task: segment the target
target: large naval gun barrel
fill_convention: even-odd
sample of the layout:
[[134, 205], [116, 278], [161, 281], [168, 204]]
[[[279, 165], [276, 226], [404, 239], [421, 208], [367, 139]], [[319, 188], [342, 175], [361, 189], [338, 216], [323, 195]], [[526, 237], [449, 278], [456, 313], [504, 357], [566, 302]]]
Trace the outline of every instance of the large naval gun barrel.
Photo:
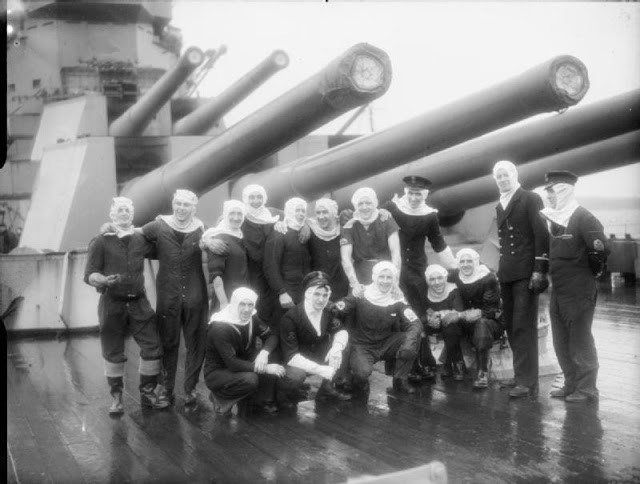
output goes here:
[[356, 183], [334, 191], [331, 196], [342, 206], [346, 206], [355, 190], [362, 185], [375, 189], [380, 200], [388, 200], [401, 189], [401, 179], [408, 175], [418, 175], [431, 179], [435, 190], [484, 176], [491, 172], [496, 161], [506, 159], [521, 164], [629, 132], [640, 128], [640, 88], [564, 112], [553, 116], [535, 120], [527, 124], [515, 126], [464, 143], [374, 176], [360, 180]]
[[[640, 129], [582, 146], [560, 153], [549, 156], [518, 166], [518, 180], [524, 188], [528, 189], [543, 185], [545, 173], [552, 170], [568, 170], [580, 176], [594, 173], [634, 163], [640, 162]], [[489, 174], [485, 176], [447, 187], [430, 194], [428, 200], [429, 205], [439, 209], [440, 213], [445, 216], [459, 214], [468, 209], [498, 200], [499, 194], [493, 175]]]
[[580, 60], [571, 56], [558, 56], [500, 84], [488, 88], [452, 103], [376, 133], [356, 139], [314, 156], [258, 174], [245, 176], [236, 183], [233, 196], [238, 196], [242, 188], [251, 183], [258, 183], [264, 186], [269, 196], [270, 203], [278, 206], [293, 194], [312, 200], [332, 189], [342, 187], [368, 176], [379, 173], [537, 114], [566, 108], [579, 102], [587, 92], [589, 84], [586, 67]]
[[384, 51], [368, 44], [361, 43], [354, 46], [328, 64], [325, 68], [262, 108], [242, 120], [217, 137], [205, 143], [181, 158], [174, 160], [125, 186], [122, 193], [133, 200], [136, 208], [135, 223], [140, 224], [153, 218], [170, 203], [171, 197], [176, 188], [188, 188], [199, 194], [205, 192], [226, 181], [255, 162], [271, 154], [329, 121], [353, 108], [376, 99], [387, 91], [391, 81], [391, 64], [388, 56]]
[[202, 62], [204, 58], [203, 52], [198, 47], [189, 47], [173, 67], [166, 72], [141, 98], [110, 125], [108, 133], [112, 136], [135, 136], [141, 133], [166, 102], [168, 102], [177, 89]]
[[288, 65], [289, 59], [286, 53], [281, 50], [277, 50], [272, 53], [253, 69], [229, 87], [217, 97], [176, 122], [173, 128], [173, 135], [200, 135], [206, 133], [208, 129], [218, 122], [222, 117], [274, 74]]

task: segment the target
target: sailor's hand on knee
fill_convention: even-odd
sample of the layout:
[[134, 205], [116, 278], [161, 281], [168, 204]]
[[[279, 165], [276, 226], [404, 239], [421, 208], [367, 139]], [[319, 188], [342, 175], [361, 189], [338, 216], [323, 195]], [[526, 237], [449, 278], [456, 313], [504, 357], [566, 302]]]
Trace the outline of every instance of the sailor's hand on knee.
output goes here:
[[268, 361], [268, 357], [269, 355], [267, 351], [261, 350], [256, 357], [254, 364], [254, 368], [256, 373], [264, 373], [267, 371]]
[[318, 371], [318, 373], [322, 378], [330, 380], [333, 379], [336, 370], [332, 367], [327, 365], [321, 365]]
[[325, 357], [325, 361], [335, 370], [339, 369], [342, 362], [342, 350], [338, 348], [331, 348]]
[[267, 364], [266, 367], [266, 373], [272, 375], [274, 375], [280, 378], [284, 377], [285, 373], [286, 373], [285, 369], [282, 365], [276, 364]]
[[465, 320], [468, 322], [475, 322], [481, 319], [482, 315], [482, 313], [480, 309], [471, 309], [466, 311], [465, 312]]

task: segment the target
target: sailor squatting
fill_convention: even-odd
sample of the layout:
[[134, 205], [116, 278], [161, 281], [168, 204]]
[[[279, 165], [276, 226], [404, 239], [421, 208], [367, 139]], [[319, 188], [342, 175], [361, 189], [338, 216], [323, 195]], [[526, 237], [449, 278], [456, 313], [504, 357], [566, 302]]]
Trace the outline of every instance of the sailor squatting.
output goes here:
[[[123, 414], [124, 339], [129, 332], [140, 347], [140, 401], [143, 406], [162, 410], [174, 404], [180, 333], [184, 334], [186, 346], [183, 398], [186, 406], [197, 403], [196, 387], [204, 364], [204, 380], [216, 413], [228, 417], [236, 405], [240, 413], [294, 411], [298, 402], [308, 398], [307, 376], [316, 375], [322, 379], [316, 399], [339, 401], [367, 400], [373, 364], [383, 360], [394, 392], [416, 394], [415, 386], [435, 380], [438, 368], [428, 340], [432, 334], [444, 340], [441, 377], [459, 381], [471, 376], [474, 388], [484, 389], [490, 384], [490, 347], [506, 333], [513, 352], [514, 379], [500, 382], [513, 398], [538, 395], [537, 315], [538, 295], [551, 284], [551, 322], [555, 350], [564, 375], [564, 387], [551, 391], [551, 397], [580, 402], [598, 398], [597, 381], [598, 360], [591, 329], [597, 292], [595, 278], [601, 274], [609, 251], [601, 223], [574, 199], [573, 189], [578, 177], [569, 172], [549, 172], [546, 176], [547, 209], [538, 195], [520, 187], [515, 164], [505, 160], [495, 163], [493, 173], [500, 199], [496, 207], [501, 256], [497, 274], [490, 270], [472, 248], [461, 248], [455, 256], [441, 234], [436, 210], [426, 204], [431, 181], [419, 176], [403, 177], [404, 193], [380, 204], [374, 189], [361, 187], [352, 196], [352, 209], [339, 214], [336, 202], [327, 198], [316, 200], [310, 217], [304, 199], [291, 198], [281, 210], [267, 206], [268, 195], [260, 185], [245, 186], [241, 200], [224, 201], [220, 221], [208, 230], [196, 216], [198, 197], [188, 190], [178, 189], [172, 199], [173, 212], [136, 229], [132, 226], [134, 206], [128, 198], [113, 198], [108, 221], [90, 244], [84, 280], [101, 293], [98, 311], [105, 372], [112, 399], [109, 414]], [[154, 313], [144, 291], [143, 258], [158, 258], [157, 303]], [[460, 343], [465, 340], [471, 345], [474, 363], [466, 367]], [[428, 263], [425, 241], [438, 255], [440, 264]]]

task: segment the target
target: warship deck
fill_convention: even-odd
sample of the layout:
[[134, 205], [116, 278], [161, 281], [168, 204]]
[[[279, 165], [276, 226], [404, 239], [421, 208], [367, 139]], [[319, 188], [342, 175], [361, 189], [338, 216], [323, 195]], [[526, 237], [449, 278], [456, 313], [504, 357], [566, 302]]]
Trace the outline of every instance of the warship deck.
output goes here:
[[[198, 405], [185, 408], [179, 393], [175, 407], [160, 412], [140, 409], [137, 388], [138, 349], [129, 342], [124, 416], [112, 419], [107, 413], [109, 402], [97, 335], [66, 337], [62, 339], [20, 339], [7, 341], [7, 481], [13, 483], [52, 482], [66, 483], [112, 482], [341, 482], [364, 475], [377, 475], [418, 466], [438, 459], [446, 464], [450, 482], [640, 482], [640, 288], [601, 288], [593, 329], [600, 358], [599, 403], [573, 404], [547, 397], [555, 377], [542, 377], [539, 397], [512, 400], [494, 383], [483, 392], [473, 392], [470, 383], [438, 382], [421, 386], [418, 394], [400, 397], [387, 393], [389, 378], [374, 371], [368, 403], [317, 404], [312, 400], [300, 403], [296, 414], [223, 418], [215, 417], [204, 384], [200, 382]], [[177, 388], [181, 388], [182, 376], [179, 372]]]

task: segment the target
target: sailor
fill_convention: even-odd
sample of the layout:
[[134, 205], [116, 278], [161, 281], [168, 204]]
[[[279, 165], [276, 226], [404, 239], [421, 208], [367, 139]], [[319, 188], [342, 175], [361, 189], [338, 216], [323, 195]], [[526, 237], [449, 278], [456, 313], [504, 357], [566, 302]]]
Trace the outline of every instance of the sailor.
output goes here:
[[[423, 336], [421, 340], [421, 345], [429, 344], [427, 335], [442, 333], [450, 324], [460, 322], [464, 309], [462, 300], [457, 285], [448, 281], [449, 271], [439, 264], [430, 264], [425, 271], [425, 277], [428, 289], [426, 295], [426, 311], [422, 318], [423, 324]], [[442, 374], [443, 378], [454, 376], [454, 362], [462, 361], [462, 356], [459, 352], [459, 345], [454, 344], [446, 348], [446, 357]], [[460, 371], [456, 372], [458, 380], [463, 380], [464, 374]], [[447, 339], [444, 344], [455, 343], [455, 339]], [[420, 355], [425, 354], [421, 351]]]
[[250, 285], [258, 294], [257, 309], [259, 315], [265, 321], [269, 321], [273, 312], [274, 298], [271, 294], [263, 267], [265, 246], [267, 238], [274, 228], [274, 224], [280, 219], [282, 212], [274, 208], [269, 208], [265, 205], [268, 199], [265, 189], [261, 185], [253, 184], [243, 188], [242, 197], [246, 210], [245, 219], [241, 227], [243, 235], [243, 243], [247, 251], [248, 259], [248, 270]]
[[139, 364], [141, 405], [157, 409], [166, 408], [168, 403], [159, 399], [155, 392], [161, 367], [162, 346], [159, 339], [155, 314], [146, 296], [144, 286], [144, 259], [153, 248], [140, 233], [135, 232], [132, 225], [134, 210], [132, 200], [118, 196], [112, 200], [110, 216], [116, 232], [98, 235], [90, 242], [84, 278], [85, 282], [95, 287], [101, 294], [98, 309], [100, 328], [100, 338], [107, 380], [111, 388], [112, 402], [109, 414], [120, 414], [124, 412], [122, 401], [124, 366], [127, 359], [125, 355], [125, 337], [129, 332], [140, 347], [140, 360]]
[[[427, 287], [424, 274], [427, 266], [426, 242], [427, 238], [431, 246], [445, 266], [452, 269], [456, 267], [456, 261], [451, 250], [447, 245], [441, 233], [437, 214], [437, 210], [427, 205], [426, 200], [432, 183], [428, 179], [418, 176], [407, 176], [402, 179], [404, 185], [404, 193], [402, 197], [394, 195], [393, 199], [382, 206], [392, 214], [399, 228], [399, 237], [402, 263], [400, 283], [400, 287], [412, 308], [422, 317], [426, 313], [425, 298]], [[435, 375], [436, 362], [428, 344], [420, 346], [423, 352], [419, 359], [419, 363], [412, 373], [412, 379], [433, 379]]]
[[599, 365], [597, 353], [591, 329], [597, 297], [597, 287], [596, 280], [604, 271], [607, 256], [610, 250], [600, 222], [592, 213], [578, 204], [574, 197], [574, 190], [578, 177], [569, 171], [551, 171], [546, 174], [546, 190], [550, 204], [549, 208], [541, 210], [542, 215], [547, 219], [551, 236], [550, 245], [550, 274], [552, 283], [550, 314], [554, 346], [557, 357], [564, 374], [564, 388], [551, 390], [551, 397], [563, 398], [569, 402], [581, 402], [591, 399], [597, 399], [599, 395], [596, 383]]
[[[210, 306], [212, 313], [226, 307], [234, 290], [240, 287], [248, 287], [250, 284], [248, 271], [247, 252], [243, 242], [243, 234], [241, 229], [245, 216], [245, 203], [235, 200], [224, 201], [222, 217], [218, 225], [205, 231], [202, 237], [202, 241], [207, 253], [207, 262], [209, 274], [209, 282], [213, 287], [214, 298]], [[223, 254], [216, 253], [209, 248], [216, 242], [213, 241], [224, 241], [225, 249]]]
[[335, 201], [327, 198], [323, 198], [315, 201], [315, 218], [307, 218], [307, 223], [311, 229], [311, 233], [308, 245], [311, 257], [312, 270], [325, 272], [329, 278], [331, 290], [331, 300], [335, 301], [347, 296], [350, 287], [342, 266], [340, 252], [340, 226], [338, 216], [338, 206]]
[[310, 270], [310, 257], [307, 245], [300, 242], [299, 237], [299, 232], [305, 224], [307, 204], [303, 199], [295, 197], [287, 201], [284, 208], [287, 230], [285, 234], [275, 230], [270, 233], [266, 241], [263, 267], [272, 294], [275, 299], [273, 312], [269, 323], [272, 327], [276, 327], [286, 311], [302, 301], [303, 297], [302, 281], [304, 277]]
[[548, 287], [548, 262], [549, 238], [544, 222], [538, 213], [543, 207], [542, 199], [538, 194], [523, 189], [519, 184], [516, 166], [509, 161], [504, 160], [496, 163], [493, 169], [493, 175], [500, 193], [500, 201], [496, 207], [500, 254], [498, 273], [503, 304], [503, 319], [513, 356], [514, 379], [501, 382], [501, 386], [510, 387], [509, 395], [514, 398], [537, 394], [538, 384], [538, 295]]
[[211, 391], [210, 398], [214, 405], [214, 411], [218, 414], [226, 417], [230, 416], [232, 408], [235, 404], [243, 400], [247, 401], [250, 407], [270, 413], [278, 411], [274, 401], [274, 379], [284, 376], [285, 371], [282, 365], [269, 363], [270, 355], [278, 344], [278, 336], [270, 330], [269, 326], [260, 320], [255, 309], [258, 294], [247, 288], [241, 287], [234, 290], [225, 308], [213, 314], [210, 321], [207, 335], [204, 373], [206, 385]]
[[[503, 328], [498, 320], [500, 301], [500, 289], [496, 275], [483, 264], [480, 264], [480, 256], [475, 250], [468, 248], [462, 248], [456, 255], [459, 267], [452, 275], [452, 279], [458, 287], [464, 308], [459, 321], [443, 328], [443, 335], [447, 349], [458, 346], [463, 337], [469, 338], [474, 348], [475, 353], [476, 373], [473, 384], [474, 388], [486, 388], [488, 384], [488, 375], [489, 352], [495, 340], [503, 333]], [[454, 356], [454, 379], [463, 380], [465, 369], [461, 351], [459, 349]]]
[[348, 342], [348, 334], [341, 322], [330, 309], [331, 288], [329, 276], [321, 271], [313, 271], [306, 275], [302, 283], [304, 291], [304, 300], [286, 313], [280, 323], [280, 343], [283, 359], [286, 363], [286, 377], [283, 381], [282, 395], [279, 399], [280, 405], [289, 406], [296, 403], [289, 400], [286, 394], [299, 392], [308, 374], [321, 376], [323, 380], [317, 394], [317, 399], [349, 400], [351, 396], [340, 392], [333, 387], [332, 382], [335, 374], [342, 366], [344, 353]]
[[393, 388], [399, 392], [412, 393], [416, 391], [408, 382], [408, 376], [413, 366], [416, 357], [422, 326], [419, 319], [405, 300], [398, 286], [398, 270], [394, 264], [388, 261], [381, 261], [374, 266], [372, 272], [372, 283], [366, 286], [362, 297], [349, 296], [336, 304], [337, 308], [346, 315], [347, 327], [352, 343], [349, 365], [353, 380], [353, 387], [356, 392], [366, 394], [369, 387], [368, 380], [376, 362], [383, 360], [391, 363], [393, 378]]
[[199, 243], [204, 230], [203, 223], [195, 216], [198, 200], [196, 195], [191, 191], [180, 189], [175, 192], [172, 202], [173, 213], [169, 215], [161, 215], [141, 228], [145, 238], [154, 244], [159, 262], [159, 269], [156, 281], [158, 326], [163, 348], [162, 396], [172, 403], [177, 368], [181, 328], [184, 335], [186, 349], [184, 386], [185, 404], [195, 404], [197, 395], [196, 388], [204, 358], [208, 305], [206, 284], [202, 267], [202, 254]]
[[383, 219], [378, 208], [378, 199], [374, 190], [366, 187], [357, 189], [351, 199], [354, 209], [353, 218], [344, 225], [340, 239], [342, 264], [353, 294], [357, 297], [362, 297], [366, 285], [371, 284], [372, 267], [377, 263], [384, 260], [393, 262], [398, 274], [401, 268], [400, 246], [398, 234], [398, 226], [393, 217], [387, 217]]

